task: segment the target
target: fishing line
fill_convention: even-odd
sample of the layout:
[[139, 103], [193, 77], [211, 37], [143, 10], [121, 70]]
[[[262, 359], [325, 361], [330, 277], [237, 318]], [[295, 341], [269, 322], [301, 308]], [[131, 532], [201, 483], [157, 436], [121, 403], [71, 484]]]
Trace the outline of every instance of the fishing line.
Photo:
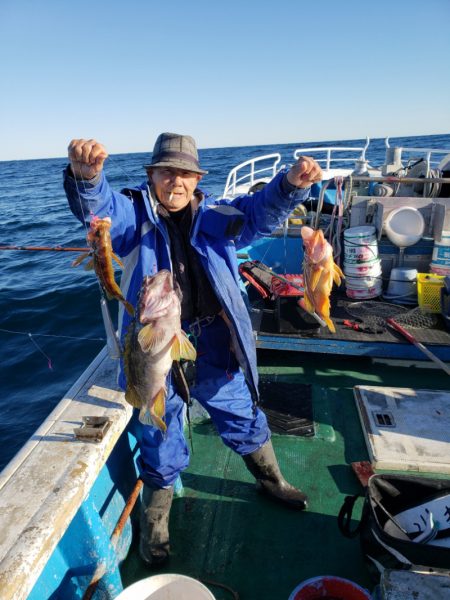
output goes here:
[[[122, 353], [122, 350], [118, 334], [112, 320], [109, 310], [105, 292], [101, 283], [98, 277], [96, 278], [100, 293], [100, 306], [102, 318], [106, 335], [106, 340], [109, 354], [112, 359], [119, 359]], [[86, 234], [86, 238], [88, 241], [88, 230], [84, 208], [82, 202], [81, 196], [76, 177], [72, 167], [73, 174], [79, 202]], [[81, 182], [84, 188], [84, 193], [86, 193], [86, 184], [80, 168]], [[95, 216], [92, 210], [90, 198], [87, 201], [90, 216]]]
[[51, 358], [44, 351], [35, 340], [34, 337], [40, 336], [43, 337], [62, 338], [74, 340], [91, 341], [106, 341], [102, 338], [86, 338], [82, 337], [66, 336], [47, 334], [33, 334], [30, 332], [23, 332], [11, 330], [0, 328], [0, 331], [3, 332], [13, 334], [24, 335], [28, 337], [28, 338], [42, 355], [47, 359], [48, 368], [53, 371], [53, 366]]
[[[300, 203], [295, 201], [296, 199], [296, 191], [290, 192], [290, 197], [291, 201], [288, 207], [289, 212], [287, 217], [285, 221], [289, 218], [289, 216], [296, 205]], [[270, 250], [273, 244], [277, 238], [271, 236], [272, 238], [267, 247], [263, 255], [259, 260], [263, 263], [266, 256]], [[284, 250], [286, 255], [286, 239], [287, 235], [284, 236]], [[285, 232], [287, 234], [287, 226]]]
[[47, 359], [48, 364], [48, 368], [51, 370], [53, 370], [52, 362], [51, 359], [42, 349], [33, 338], [32, 334], [28, 332], [28, 336], [30, 340], [44, 357]]
[[78, 340], [89, 341], [105, 341], [105, 338], [93, 338], [70, 336], [61, 335], [36, 333], [16, 331], [14, 330], [9, 330], [4, 328], [0, 328], [1, 333], [2, 332], [29, 336], [38, 337], [47, 337]]

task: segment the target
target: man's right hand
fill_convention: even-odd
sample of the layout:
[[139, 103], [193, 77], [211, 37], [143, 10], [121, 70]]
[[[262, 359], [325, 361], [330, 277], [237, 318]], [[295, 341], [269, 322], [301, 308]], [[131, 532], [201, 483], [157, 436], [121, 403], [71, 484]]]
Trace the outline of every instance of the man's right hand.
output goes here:
[[102, 171], [103, 165], [108, 155], [104, 146], [95, 140], [91, 139], [87, 140], [83, 139], [73, 139], [68, 146], [68, 156], [71, 163], [72, 171], [75, 177], [79, 179], [92, 179]]

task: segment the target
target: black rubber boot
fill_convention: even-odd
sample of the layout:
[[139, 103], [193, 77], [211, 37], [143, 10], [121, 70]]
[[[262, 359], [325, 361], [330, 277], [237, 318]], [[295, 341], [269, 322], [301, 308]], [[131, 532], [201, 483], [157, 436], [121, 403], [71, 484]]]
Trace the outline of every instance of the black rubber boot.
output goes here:
[[254, 452], [242, 457], [248, 469], [257, 480], [257, 485], [260, 491], [281, 502], [288, 505], [292, 508], [303, 510], [307, 507], [308, 498], [305, 494], [288, 483], [282, 475], [273, 449], [272, 442], [269, 440], [260, 448]]
[[173, 487], [167, 488], [154, 488], [144, 484], [142, 499], [142, 505], [140, 519], [140, 539], [139, 552], [142, 559], [147, 565], [151, 566], [159, 565], [167, 560], [170, 552], [168, 522], [169, 524], [169, 515], [173, 497]]

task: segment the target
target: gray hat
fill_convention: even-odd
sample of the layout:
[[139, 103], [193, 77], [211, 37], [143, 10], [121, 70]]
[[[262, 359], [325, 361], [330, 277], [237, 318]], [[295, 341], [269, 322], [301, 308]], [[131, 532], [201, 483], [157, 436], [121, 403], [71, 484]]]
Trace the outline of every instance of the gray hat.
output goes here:
[[150, 164], [143, 165], [145, 168], [160, 167], [170, 167], [189, 171], [201, 174], [207, 174], [208, 172], [200, 168], [197, 150], [195, 140], [190, 136], [166, 132], [159, 135], [155, 143]]

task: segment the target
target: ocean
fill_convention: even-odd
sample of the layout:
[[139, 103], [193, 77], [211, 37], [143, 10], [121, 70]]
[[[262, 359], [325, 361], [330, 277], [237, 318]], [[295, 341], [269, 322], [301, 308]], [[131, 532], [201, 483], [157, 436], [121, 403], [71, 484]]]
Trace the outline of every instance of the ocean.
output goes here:
[[[51, 411], [104, 345], [104, 333], [100, 310], [98, 285], [94, 273], [70, 266], [77, 254], [49, 252], [0, 251], [0, 358], [1, 382], [0, 411], [0, 470], [5, 466]], [[62, 174], [67, 158], [0, 162], [0, 245], [39, 246], [85, 246], [85, 229], [73, 216], [68, 207], [62, 185]], [[347, 140], [343, 142], [305, 142], [295, 144], [206, 149], [200, 151], [200, 162], [209, 172], [201, 183], [201, 188], [218, 196], [222, 193], [228, 172], [234, 166], [257, 155], [280, 152], [283, 164], [293, 163], [293, 151], [300, 146], [363, 146], [365, 140]], [[142, 165], [148, 161], [149, 153], [112, 155], [105, 164], [106, 175], [115, 189], [137, 185], [146, 177]], [[450, 149], [450, 134], [405, 138], [391, 138], [390, 145]], [[384, 161], [385, 148], [383, 139], [373, 139], [366, 155], [372, 165], [377, 166]], [[114, 316], [118, 310], [114, 301], [109, 304]]]

